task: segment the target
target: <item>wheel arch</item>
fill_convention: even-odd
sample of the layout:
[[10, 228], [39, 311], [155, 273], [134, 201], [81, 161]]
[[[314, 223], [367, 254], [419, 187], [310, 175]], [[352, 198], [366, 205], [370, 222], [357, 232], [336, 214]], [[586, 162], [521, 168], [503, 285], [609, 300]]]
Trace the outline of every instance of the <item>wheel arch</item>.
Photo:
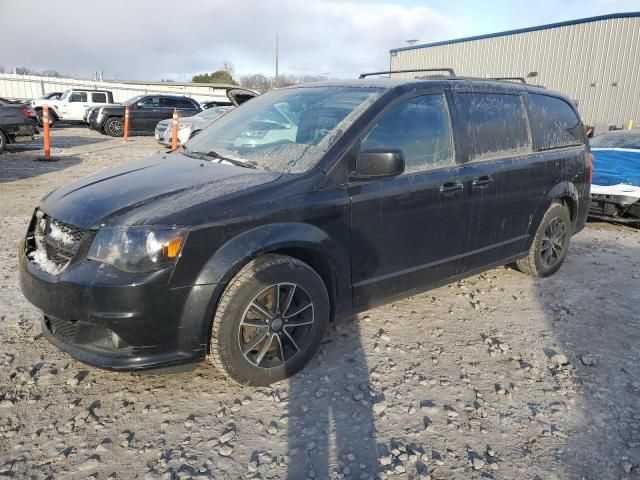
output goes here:
[[546, 212], [553, 203], [559, 203], [565, 205], [569, 210], [572, 223], [574, 226], [577, 218], [579, 194], [577, 188], [572, 182], [565, 181], [555, 184], [547, 193], [532, 218], [530, 225], [529, 234], [534, 235]]
[[265, 225], [248, 230], [230, 239], [217, 249], [198, 274], [195, 285], [217, 284], [207, 309], [202, 334], [209, 345], [210, 337], [211, 323], [221, 297], [229, 281], [248, 263], [258, 257], [268, 254], [278, 254], [287, 255], [304, 262], [317, 272], [325, 284], [329, 296], [332, 319], [336, 312], [351, 308], [350, 281], [350, 264], [348, 256], [326, 232], [311, 224], [291, 222]]

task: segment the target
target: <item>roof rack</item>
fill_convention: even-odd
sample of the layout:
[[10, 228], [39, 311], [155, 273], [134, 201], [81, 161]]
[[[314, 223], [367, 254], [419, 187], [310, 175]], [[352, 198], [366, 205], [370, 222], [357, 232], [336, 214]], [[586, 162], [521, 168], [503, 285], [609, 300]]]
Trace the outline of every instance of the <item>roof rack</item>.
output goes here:
[[370, 76], [381, 75], [386, 74], [407, 73], [430, 72], [447, 72], [450, 77], [456, 77], [455, 71], [451, 68], [432, 68], [428, 69], [417, 69], [395, 70], [381, 71], [377, 72], [361, 73], [359, 76], [360, 79]]
[[490, 77], [489, 80], [502, 81], [506, 81], [519, 82], [523, 84], [528, 84], [525, 78], [523, 77]]

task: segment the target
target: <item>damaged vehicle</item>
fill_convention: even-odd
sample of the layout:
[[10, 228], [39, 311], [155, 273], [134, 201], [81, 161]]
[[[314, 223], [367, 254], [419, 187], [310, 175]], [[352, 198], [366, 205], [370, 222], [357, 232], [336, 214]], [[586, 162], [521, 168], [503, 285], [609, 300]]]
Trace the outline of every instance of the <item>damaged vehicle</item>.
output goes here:
[[[266, 93], [225, 114], [175, 152], [117, 165], [55, 190], [43, 198], [33, 214], [19, 252], [20, 285], [25, 297], [43, 312], [42, 330], [52, 343], [83, 362], [114, 370], [140, 370], [209, 360], [230, 379], [243, 384], [264, 385], [294, 375], [315, 355], [330, 320], [349, 315], [508, 263], [528, 274], [544, 277], [558, 271], [567, 254], [571, 236], [584, 227], [590, 200], [591, 158], [582, 122], [568, 97], [526, 84], [454, 77], [447, 78], [346, 80], [293, 86]], [[292, 119], [286, 134], [267, 142], [248, 144], [244, 140], [276, 105]]]
[[589, 215], [593, 218], [632, 224], [640, 227], [640, 130], [613, 130], [593, 138], [590, 143], [594, 157], [595, 172], [591, 192], [592, 202]]
[[4, 152], [9, 144], [31, 141], [38, 132], [37, 123], [37, 118], [34, 111], [27, 105], [9, 102], [4, 102], [0, 100], [0, 153]]

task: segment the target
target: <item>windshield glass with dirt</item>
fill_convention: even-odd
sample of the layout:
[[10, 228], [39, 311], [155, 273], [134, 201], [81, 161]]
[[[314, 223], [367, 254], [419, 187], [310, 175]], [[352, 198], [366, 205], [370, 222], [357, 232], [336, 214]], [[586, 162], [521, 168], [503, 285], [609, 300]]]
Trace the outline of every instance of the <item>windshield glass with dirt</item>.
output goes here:
[[187, 144], [182, 153], [194, 155], [207, 155], [213, 158], [225, 157], [254, 168], [291, 173], [300, 173], [311, 169], [359, 115], [379, 97], [384, 89], [360, 87], [297, 87], [270, 92], [260, 96], [227, 113]]

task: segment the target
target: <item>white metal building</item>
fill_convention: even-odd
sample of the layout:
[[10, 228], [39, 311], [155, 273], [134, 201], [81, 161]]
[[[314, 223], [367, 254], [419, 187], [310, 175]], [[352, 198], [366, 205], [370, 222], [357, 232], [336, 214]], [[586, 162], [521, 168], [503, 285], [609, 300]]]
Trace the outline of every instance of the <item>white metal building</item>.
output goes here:
[[232, 86], [220, 84], [161, 82], [127, 81], [103, 81], [87, 80], [74, 78], [46, 77], [30, 75], [21, 75], [9, 73], [0, 73], [0, 97], [27, 99], [38, 98], [44, 94], [57, 91], [62, 92], [71, 88], [98, 89], [113, 91], [114, 101], [122, 102], [136, 95], [154, 93], [181, 95], [191, 97], [198, 101], [229, 101], [226, 92]]
[[[390, 53], [390, 70], [450, 67], [460, 76], [487, 77], [527, 77], [528, 83], [538, 84], [564, 93], [576, 101], [586, 124], [606, 123], [622, 126], [630, 119], [638, 125], [640, 121], [640, 12], [607, 15], [459, 39], [392, 49]], [[412, 77], [417, 74], [397, 74]]]

